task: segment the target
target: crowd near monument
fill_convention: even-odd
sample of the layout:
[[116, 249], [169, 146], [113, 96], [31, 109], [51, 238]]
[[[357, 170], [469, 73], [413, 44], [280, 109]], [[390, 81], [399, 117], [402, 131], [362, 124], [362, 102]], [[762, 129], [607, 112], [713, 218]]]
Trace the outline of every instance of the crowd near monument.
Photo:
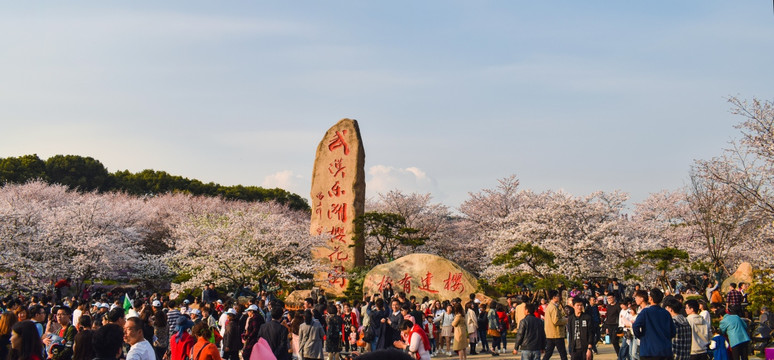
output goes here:
[[[448, 225], [431, 246], [409, 237], [384, 256], [366, 258], [367, 235], [355, 219], [373, 214], [365, 212], [365, 152], [358, 121], [344, 118], [326, 131], [316, 149], [308, 211], [279, 203], [228, 202], [176, 194], [140, 199], [127, 195], [80, 194], [40, 182], [0, 187], [0, 234], [6, 239], [27, 239], [29, 243], [10, 242], [4, 247], [1, 281], [12, 286], [0, 307], [0, 360], [84, 360], [99, 359], [186, 360], [332, 359], [356, 357], [429, 359], [433, 357], [504, 356], [520, 354], [523, 359], [548, 360], [556, 349], [560, 358], [633, 360], [653, 358], [678, 360], [747, 359], [749, 354], [766, 352], [774, 323], [769, 307], [774, 300], [773, 272], [744, 262], [723, 281], [718, 260], [700, 275], [681, 263], [702, 250], [703, 242], [695, 240], [686, 250], [654, 245], [646, 240], [621, 245], [622, 228], [633, 233], [632, 239], [650, 239], [653, 234], [684, 240], [688, 221], [674, 228], [674, 219], [633, 224], [619, 213], [623, 197], [604, 193], [582, 199], [554, 193], [515, 192], [518, 179], [501, 180], [500, 193], [471, 194], [471, 201], [460, 209], [466, 219], [443, 212], [431, 214], [432, 223]], [[145, 233], [166, 240], [167, 252], [147, 253]], [[399, 225], [383, 236], [418, 232], [398, 213]], [[614, 276], [621, 267], [644, 278], [622, 282]], [[121, 277], [126, 283], [110, 286], [88, 277]], [[175, 275], [179, 281], [169, 289], [154, 285]], [[61, 251], [45, 252], [56, 235]], [[107, 260], [96, 271], [89, 256]], [[129, 219], [120, 209], [138, 208]], [[92, 233], [109, 234], [110, 242], [97, 235], [82, 241]], [[80, 258], [63, 272], [60, 265]], [[487, 267], [468, 271], [485, 260]], [[40, 290], [25, 292], [22, 283]], [[479, 273], [497, 280], [477, 279]], [[51, 279], [35, 276], [48, 271]], [[457, 256], [442, 256], [447, 249]], [[62, 221], [61, 213], [74, 214]]]

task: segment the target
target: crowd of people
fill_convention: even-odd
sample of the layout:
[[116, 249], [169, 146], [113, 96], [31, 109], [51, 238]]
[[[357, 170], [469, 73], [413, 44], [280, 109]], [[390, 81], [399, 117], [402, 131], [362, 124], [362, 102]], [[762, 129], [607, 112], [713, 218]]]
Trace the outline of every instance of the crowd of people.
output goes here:
[[[134, 293], [135, 301], [129, 301], [129, 294], [112, 298], [102, 294], [98, 300], [78, 301], [74, 298], [57, 301], [46, 297], [5, 298], [0, 309], [0, 360], [235, 360], [290, 359], [391, 358], [405, 357], [426, 360], [436, 357], [457, 357], [464, 360], [470, 355], [485, 353], [495, 357], [510, 351], [525, 360], [548, 360], [556, 350], [561, 360], [592, 360], [600, 342], [611, 343], [619, 360], [648, 360], [652, 359], [705, 360], [747, 359], [752, 339], [749, 332], [752, 315], [746, 311], [746, 284], [732, 284], [722, 296], [717, 282], [704, 286], [707, 291], [695, 297], [690, 287], [646, 290], [636, 285], [629, 288], [614, 279], [604, 284], [585, 282], [581, 288], [557, 289], [538, 294], [522, 293], [495, 300], [470, 294], [466, 299], [418, 299], [401, 292], [396, 294], [389, 285], [380, 293], [365, 296], [358, 301], [330, 301], [324, 296], [306, 298], [302, 304], [287, 304], [264, 291], [245, 303], [220, 297], [212, 285], [206, 286], [200, 298], [172, 299], [156, 294]], [[769, 337], [774, 319], [764, 307], [758, 319], [760, 336]], [[507, 350], [510, 332], [513, 351]], [[713, 327], [713, 319], [721, 320]]]

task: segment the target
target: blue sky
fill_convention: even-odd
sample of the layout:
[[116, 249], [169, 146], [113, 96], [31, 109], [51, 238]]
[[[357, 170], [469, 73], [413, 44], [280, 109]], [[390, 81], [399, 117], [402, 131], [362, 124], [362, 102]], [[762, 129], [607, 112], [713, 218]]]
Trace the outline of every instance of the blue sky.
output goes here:
[[365, 145], [368, 196], [398, 188], [405, 192], [433, 193], [434, 199], [455, 208], [473, 192], [496, 185], [496, 180], [516, 173], [525, 189], [562, 189], [579, 196], [598, 190], [621, 190], [631, 194], [631, 203], [641, 201], [650, 193], [684, 186], [693, 160], [715, 157], [738, 132], [732, 127], [740, 120], [728, 112], [727, 96], [772, 98], [774, 39], [772, 3], [747, 1], [558, 2], [486, 1], [307, 1], [285, 2], [243, 1], [138, 1], [126, 2], [82, 1], [62, 3], [7, 2], [0, 5], [0, 157], [35, 153], [44, 158], [57, 154], [75, 154], [99, 158], [111, 171], [152, 169], [223, 184], [278, 186], [308, 197], [314, 152], [325, 130], [343, 117], [358, 119]]

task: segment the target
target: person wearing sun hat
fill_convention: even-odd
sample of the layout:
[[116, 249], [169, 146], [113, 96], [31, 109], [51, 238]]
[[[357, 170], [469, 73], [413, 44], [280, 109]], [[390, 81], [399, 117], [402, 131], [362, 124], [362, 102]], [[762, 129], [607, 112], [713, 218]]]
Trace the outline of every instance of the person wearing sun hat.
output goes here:
[[175, 327], [175, 333], [170, 338], [170, 360], [184, 360], [190, 353], [196, 341], [195, 337], [191, 336], [188, 332], [194, 325], [192, 321], [186, 316], [177, 317], [174, 325]]
[[259, 331], [261, 327], [265, 322], [264, 318], [259, 314], [259, 309], [255, 304], [251, 304], [246, 310], [248, 318], [245, 333], [243, 336], [244, 346], [242, 355], [244, 360], [249, 360], [252, 349], [259, 337]]
[[239, 331], [239, 324], [237, 320], [238, 314], [232, 307], [225, 312], [228, 318], [226, 323], [223, 335], [223, 360], [239, 360], [239, 352], [242, 348], [242, 343]]

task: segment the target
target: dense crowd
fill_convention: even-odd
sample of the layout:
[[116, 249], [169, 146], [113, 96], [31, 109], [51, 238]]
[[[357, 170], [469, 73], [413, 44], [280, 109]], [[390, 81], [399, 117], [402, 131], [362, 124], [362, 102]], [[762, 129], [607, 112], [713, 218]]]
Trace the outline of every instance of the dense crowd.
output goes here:
[[[0, 360], [239, 360], [284, 359], [395, 358], [406, 356], [420, 360], [455, 356], [463, 360], [470, 354], [486, 353], [496, 356], [507, 352], [510, 333], [514, 353], [526, 360], [548, 360], [556, 350], [562, 360], [592, 359], [600, 342], [612, 345], [620, 360], [673, 359], [677, 360], [746, 359], [754, 342], [769, 340], [774, 319], [764, 306], [756, 320], [747, 310], [747, 284], [732, 284], [723, 295], [717, 281], [710, 283], [705, 275], [701, 293], [696, 286], [642, 289], [636, 284], [629, 288], [614, 279], [606, 283], [586, 282], [581, 288], [559, 289], [537, 293], [525, 292], [494, 300], [471, 293], [466, 299], [420, 299], [393, 291], [391, 286], [357, 301], [328, 301], [325, 296], [306, 298], [302, 304], [287, 304], [264, 291], [243, 302], [220, 297], [212, 285], [206, 286], [200, 298], [171, 299], [157, 294], [100, 294], [88, 301], [37, 296], [3, 299], [0, 318]], [[754, 323], [758, 333], [750, 333]]]

